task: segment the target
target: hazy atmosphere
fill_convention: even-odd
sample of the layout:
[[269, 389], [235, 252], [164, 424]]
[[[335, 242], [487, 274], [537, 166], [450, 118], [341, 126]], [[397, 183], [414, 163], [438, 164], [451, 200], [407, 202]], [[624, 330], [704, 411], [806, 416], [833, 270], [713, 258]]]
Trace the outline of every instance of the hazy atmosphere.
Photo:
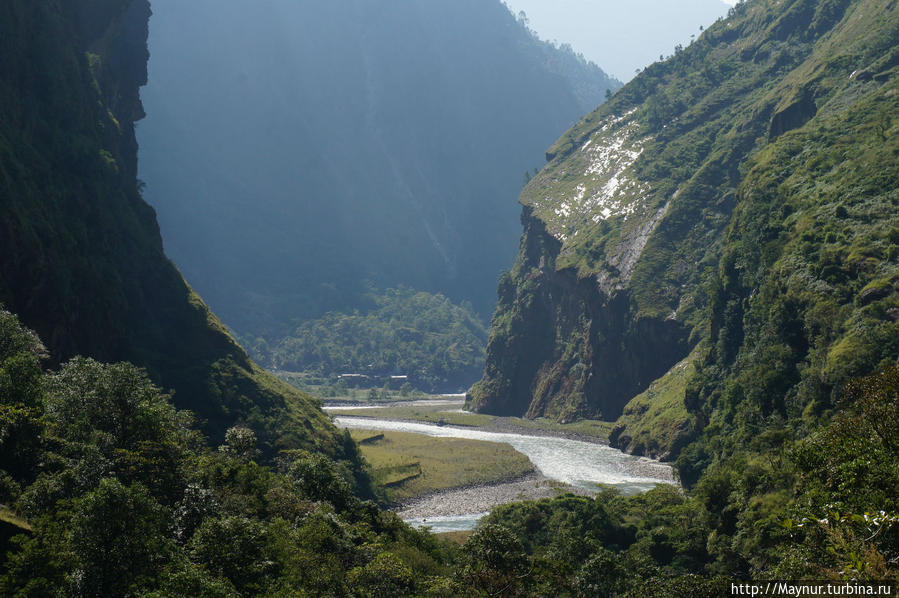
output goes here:
[[0, 0], [0, 597], [23, 598], [705, 598], [815, 595], [894, 596], [899, 584], [899, 11], [896, 0], [149, 0]]
[[[156, 0], [149, 34], [149, 82], [140, 93], [147, 116], [138, 126], [139, 162], [145, 197], [157, 210], [165, 247], [189, 281], [264, 365], [290, 370], [410, 376], [429, 389], [463, 391], [482, 372], [486, 327], [496, 302], [496, 277], [513, 263], [520, 231], [518, 195], [525, 180], [543, 165], [545, 150], [559, 135], [621, 85], [595, 66], [537, 39], [497, 1], [457, 0], [450, 2], [410, 1], [377, 7], [365, 1], [306, 5], [289, 0], [273, 0], [252, 12], [242, 0]], [[416, 348], [396, 336], [411, 323], [399, 313], [415, 317]]]
[[671, 55], [676, 44], [687, 45], [693, 35], [698, 35], [700, 26], [706, 27], [727, 13], [730, 3], [716, 0], [504, 0], [514, 14], [525, 11], [530, 26], [542, 39], [570, 44], [575, 52], [580, 53], [620, 80], [626, 81], [632, 78], [637, 68], [642, 68], [658, 59], [660, 55]]

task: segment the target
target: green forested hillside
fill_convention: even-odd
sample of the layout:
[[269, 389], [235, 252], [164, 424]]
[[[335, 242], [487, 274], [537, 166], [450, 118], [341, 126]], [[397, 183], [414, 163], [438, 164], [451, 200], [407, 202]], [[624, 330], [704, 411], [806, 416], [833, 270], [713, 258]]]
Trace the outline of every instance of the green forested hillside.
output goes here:
[[[573, 419], [583, 415], [621, 416], [611, 439], [622, 448], [675, 459], [687, 495], [641, 514], [633, 544], [597, 538], [611, 552], [602, 563], [621, 575], [603, 579], [623, 595], [719, 595], [722, 587], [691, 582], [681, 574], [807, 579], [896, 579], [897, 540], [896, 415], [899, 345], [899, 12], [893, 2], [877, 0], [785, 1], [754, 0], [741, 3], [691, 45], [647, 69], [548, 150], [549, 165], [524, 189], [525, 231], [516, 265], [499, 283], [499, 303], [490, 332], [485, 375], [472, 390], [468, 401], [478, 411]], [[542, 506], [549, 514], [537, 525], [527, 509], [492, 515], [497, 524], [528, 527], [518, 535], [523, 542], [569, 518], [579, 521], [575, 508], [560, 502]], [[548, 537], [526, 548], [535, 555], [554, 555], [560, 544]], [[643, 584], [628, 576], [644, 563]], [[625, 506], [618, 522], [633, 520]]]
[[81, 354], [105, 361], [128, 360], [147, 370], [154, 382], [173, 393], [176, 405], [194, 410], [206, 432], [219, 441], [228, 427], [242, 421], [255, 429], [264, 448], [318, 447], [337, 457], [343, 453], [342, 439], [310, 399], [262, 372], [241, 350], [164, 254], [154, 212], [140, 197], [136, 175], [136, 146], [132, 122], [143, 115], [137, 88], [146, 81], [148, 3], [144, 0], [97, 2], [11, 0], [0, 3], [0, 302], [41, 335], [56, 362]]
[[[184, 597], [293, 596], [402, 595], [444, 583], [453, 552], [427, 533], [413, 531], [396, 516], [354, 496], [355, 479], [351, 461], [337, 464], [321, 454], [296, 449], [283, 454], [278, 467], [262, 465], [255, 435], [248, 427], [230, 427], [217, 451], [193, 427], [193, 413], [177, 410], [140, 369], [129, 363], [106, 364], [80, 356], [63, 363], [56, 372], [42, 371], [41, 362], [47, 355], [39, 339], [11, 314], [0, 309], [0, 506], [0, 556], [0, 595], [9, 596]], [[348, 435], [346, 457], [361, 461]]]
[[[0, 550], [3, 554], [0, 589], [3, 596], [129, 596], [178, 598], [260, 596], [416, 596], [439, 597], [502, 595], [512, 597], [651, 596], [714, 597], [726, 595], [733, 580], [748, 576], [798, 580], [896, 580], [899, 454], [895, 449], [899, 418], [899, 366], [853, 382], [846, 394], [855, 402], [830, 425], [788, 450], [738, 456], [712, 469], [688, 496], [668, 483], [644, 494], [623, 498], [610, 489], [593, 498], [569, 495], [556, 499], [507, 505], [494, 511], [460, 548], [408, 527], [398, 517], [354, 496], [352, 468], [306, 451], [287, 451], [275, 466], [260, 464], [255, 434], [247, 427], [231, 427], [216, 451], [192, 427], [192, 413], [177, 410], [141, 370], [128, 363], [106, 364], [78, 356], [51, 373], [40, 367], [47, 355], [37, 335], [21, 326], [13, 315], [0, 310]], [[789, 484], [799, 499], [790, 502]]]
[[697, 433], [710, 423], [719, 435], [738, 417], [762, 426], [779, 419], [798, 432], [826, 421], [847, 378], [865, 374], [899, 354], [896, 217], [897, 159], [897, 13], [889, 2], [787, 2], [745, 2], [670, 59], [652, 65], [549, 149], [550, 164], [523, 190], [527, 226], [516, 266], [500, 283], [500, 305], [494, 317], [485, 376], [471, 394], [477, 409], [566, 417], [597, 414], [617, 418], [630, 400], [699, 346], [698, 372], [686, 394]]
[[[8, 0], [0, 6], [0, 300], [23, 319], [0, 309], [0, 594], [12, 596], [196, 597], [275, 596], [721, 596], [739, 579], [884, 580], [899, 579], [899, 302], [897, 268], [899, 10], [888, 0], [750, 0], [668, 61], [654, 65], [552, 147], [549, 166], [524, 191], [526, 233], [514, 268], [501, 279], [484, 378], [471, 397], [476, 408], [573, 419], [584, 413], [625, 414], [615, 429], [631, 448], [674, 456], [684, 488], [667, 485], [637, 496], [564, 497], [501, 507], [459, 548], [438, 542], [352, 494], [366, 492], [364, 466], [348, 436], [337, 433], [307, 396], [290, 391], [255, 367], [163, 255], [152, 211], [139, 197], [131, 122], [141, 114], [135, 91], [143, 76], [147, 4], [142, 0], [93, 2]], [[387, 320], [395, 305], [380, 305]]]
[[486, 328], [470, 308], [453, 305], [447, 297], [400, 288], [380, 292], [371, 291], [363, 305], [352, 313], [329, 312], [320, 318], [303, 322], [292, 332], [272, 347], [262, 338], [245, 341], [252, 355], [261, 363], [279, 370], [312, 372], [329, 377], [350, 372], [379, 377], [394, 375], [407, 376], [410, 385], [433, 392], [448, 392], [466, 388], [483, 368]]

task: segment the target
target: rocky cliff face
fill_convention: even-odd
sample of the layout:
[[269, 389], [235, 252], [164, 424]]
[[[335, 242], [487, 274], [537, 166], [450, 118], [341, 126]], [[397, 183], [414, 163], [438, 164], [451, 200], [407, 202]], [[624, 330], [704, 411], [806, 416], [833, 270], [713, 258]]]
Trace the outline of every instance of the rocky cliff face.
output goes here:
[[[846, 378], [868, 372], [898, 351], [899, 333], [889, 313], [896, 303], [896, 252], [891, 235], [897, 224], [895, 159], [887, 158], [895, 149], [897, 13], [891, 3], [874, 0], [819, 2], [742, 2], [689, 47], [650, 67], [567, 133], [547, 152], [548, 166], [524, 189], [525, 233], [516, 265], [501, 281], [484, 378], [471, 389], [469, 403], [479, 411], [564, 417], [583, 415], [617, 418], [630, 397], [647, 390], [617, 428], [616, 438], [634, 450], [674, 456], [688, 436], [713, 423], [717, 435], [743, 417], [777, 418], [799, 428], [828, 410]], [[667, 412], [676, 423], [662, 444], [646, 436], [639, 414]], [[651, 409], [651, 397], [676, 393], [681, 396], [678, 409]], [[695, 373], [684, 375], [685, 359], [698, 344]], [[650, 390], [650, 383], [667, 372], [667, 377]]]
[[255, 427], [267, 450], [296, 446], [318, 447], [338, 457], [344, 450], [343, 439], [307, 396], [296, 393], [255, 366], [164, 255], [154, 212], [140, 197], [136, 175], [137, 148], [133, 122], [143, 115], [137, 88], [146, 81], [148, 1], [140, 0], [49, 1], [11, 0], [0, 5], [0, 281], [0, 301], [40, 335], [56, 359], [63, 360], [80, 353], [105, 361], [128, 360], [146, 369], [158, 384], [173, 391], [176, 405], [196, 411], [205, 430], [217, 441], [229, 426], [241, 421]]
[[643, 318], [634, 313], [634, 305], [627, 292], [608, 293], [596, 277], [579, 277], [573, 268], [557, 268], [562, 242], [547, 232], [545, 224], [526, 206], [522, 218], [525, 230], [516, 267], [499, 282], [499, 303], [488, 347], [488, 364], [485, 378], [472, 389], [471, 397], [473, 409], [506, 415], [547, 416], [568, 420], [578, 416], [617, 417], [628, 400], [681, 359], [688, 349], [688, 330], [675, 319]]

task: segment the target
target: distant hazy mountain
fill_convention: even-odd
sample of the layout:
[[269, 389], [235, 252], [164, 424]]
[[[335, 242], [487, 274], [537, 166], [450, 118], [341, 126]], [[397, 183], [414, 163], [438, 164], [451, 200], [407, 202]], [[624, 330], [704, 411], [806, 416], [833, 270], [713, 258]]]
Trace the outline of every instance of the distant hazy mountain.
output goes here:
[[352, 311], [371, 288], [406, 287], [445, 294], [456, 302], [469, 301], [484, 316], [493, 309], [497, 273], [511, 265], [519, 229], [517, 197], [525, 172], [542, 164], [545, 147], [620, 84], [572, 53], [537, 40], [498, 0], [301, 2], [278, 0], [262, 3], [234, 0], [154, 0], [150, 40], [150, 82], [141, 94], [148, 115], [139, 128], [141, 177], [146, 184], [145, 196], [156, 207], [166, 248], [190, 282], [231, 327], [243, 334], [281, 333], [290, 322], [318, 317], [330, 310]]
[[608, 73], [625, 81], [633, 77], [636, 69], [641, 69], [656, 61], [660, 55], [670, 56], [678, 44], [686, 45], [705, 28], [726, 15], [728, 10], [736, 1], [724, 2], [718, 0], [558, 0], [504, 0], [514, 13], [525, 12], [530, 26], [543, 39], [566, 41], [588, 58], [599, 62]]

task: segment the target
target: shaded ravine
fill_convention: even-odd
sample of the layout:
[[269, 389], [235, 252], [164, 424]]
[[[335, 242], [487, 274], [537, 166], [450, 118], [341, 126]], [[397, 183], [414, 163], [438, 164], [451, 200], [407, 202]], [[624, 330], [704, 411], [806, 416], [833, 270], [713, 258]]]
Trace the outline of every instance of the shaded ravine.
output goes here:
[[[505, 443], [527, 456], [542, 476], [536, 479], [459, 489], [449, 489], [407, 504], [400, 512], [411, 523], [431, 526], [434, 531], [452, 531], [472, 528], [476, 522], [489, 508], [521, 498], [536, 498], [542, 495], [552, 496], [555, 491], [547, 484], [546, 479], [567, 484], [584, 493], [597, 492], [597, 484], [614, 487], [626, 495], [646, 491], [660, 483], [675, 483], [671, 467], [649, 459], [629, 455], [605, 445], [564, 438], [510, 433], [490, 432], [477, 429], [360, 417], [338, 416], [333, 419], [336, 425], [346, 428], [397, 431], [423, 434], [436, 437], [459, 438]], [[423, 506], [421, 501], [431, 501], [430, 506]]]

